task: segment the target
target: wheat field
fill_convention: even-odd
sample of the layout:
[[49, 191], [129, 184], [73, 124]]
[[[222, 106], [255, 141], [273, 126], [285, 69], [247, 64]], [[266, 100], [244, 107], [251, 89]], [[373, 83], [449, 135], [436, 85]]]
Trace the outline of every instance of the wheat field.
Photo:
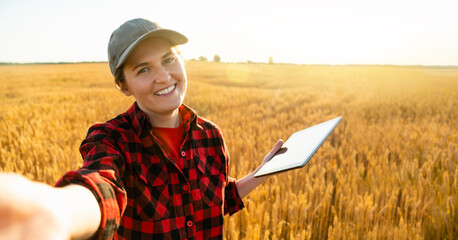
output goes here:
[[[186, 63], [188, 75], [188, 90], [185, 102], [202, 116], [218, 124], [222, 130], [231, 155], [231, 176], [240, 178], [256, 168], [278, 138], [286, 139], [293, 132], [341, 115], [344, 119], [305, 167], [273, 176], [245, 198], [246, 209], [225, 219], [225, 239], [458, 239], [458, 110], [458, 68], [444, 68], [440, 69], [386, 66], [317, 66], [209, 63], [190, 61]], [[134, 100], [123, 95], [116, 89], [106, 63], [91, 64], [21, 65], [0, 66], [0, 170], [20, 173], [31, 179], [52, 184], [65, 172], [80, 167], [82, 161], [78, 148], [92, 124], [109, 120], [127, 109]]]

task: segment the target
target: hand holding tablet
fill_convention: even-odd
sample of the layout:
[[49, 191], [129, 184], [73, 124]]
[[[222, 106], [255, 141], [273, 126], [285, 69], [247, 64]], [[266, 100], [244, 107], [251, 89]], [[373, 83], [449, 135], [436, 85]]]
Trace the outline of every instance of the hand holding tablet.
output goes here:
[[305, 166], [306, 164], [342, 119], [342, 117], [338, 117], [333, 119], [311, 127], [294, 133], [290, 136], [277, 153], [256, 172], [255, 177], [262, 176]]

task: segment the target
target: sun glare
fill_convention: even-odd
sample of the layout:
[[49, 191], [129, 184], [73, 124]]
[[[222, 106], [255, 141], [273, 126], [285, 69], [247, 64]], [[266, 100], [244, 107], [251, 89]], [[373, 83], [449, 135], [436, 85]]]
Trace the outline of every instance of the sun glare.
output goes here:
[[230, 82], [238, 83], [242, 83], [247, 81], [249, 77], [250, 73], [249, 65], [243, 64], [229, 64], [227, 68], [227, 77]]

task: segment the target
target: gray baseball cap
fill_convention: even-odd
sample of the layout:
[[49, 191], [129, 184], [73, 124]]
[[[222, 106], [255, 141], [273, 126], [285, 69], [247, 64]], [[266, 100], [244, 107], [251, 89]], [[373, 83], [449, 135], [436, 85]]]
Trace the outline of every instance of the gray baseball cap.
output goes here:
[[125, 61], [135, 47], [144, 40], [151, 37], [161, 37], [171, 42], [172, 45], [178, 45], [186, 43], [189, 40], [184, 35], [173, 30], [161, 28], [158, 24], [142, 18], [138, 18], [127, 21], [123, 24], [112, 33], [108, 45], [108, 57], [110, 70], [114, 77], [117, 70]]

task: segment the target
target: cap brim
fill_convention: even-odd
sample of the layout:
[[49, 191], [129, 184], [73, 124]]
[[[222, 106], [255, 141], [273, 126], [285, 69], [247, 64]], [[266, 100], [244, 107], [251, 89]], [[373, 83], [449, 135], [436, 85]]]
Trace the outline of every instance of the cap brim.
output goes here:
[[122, 65], [135, 47], [140, 43], [146, 39], [153, 37], [161, 37], [171, 42], [172, 45], [179, 45], [187, 43], [188, 40], [187, 37], [180, 33], [169, 29], [158, 29], [146, 33], [139, 37], [137, 40], [130, 44], [122, 54], [119, 59], [116, 68], [117, 69]]

